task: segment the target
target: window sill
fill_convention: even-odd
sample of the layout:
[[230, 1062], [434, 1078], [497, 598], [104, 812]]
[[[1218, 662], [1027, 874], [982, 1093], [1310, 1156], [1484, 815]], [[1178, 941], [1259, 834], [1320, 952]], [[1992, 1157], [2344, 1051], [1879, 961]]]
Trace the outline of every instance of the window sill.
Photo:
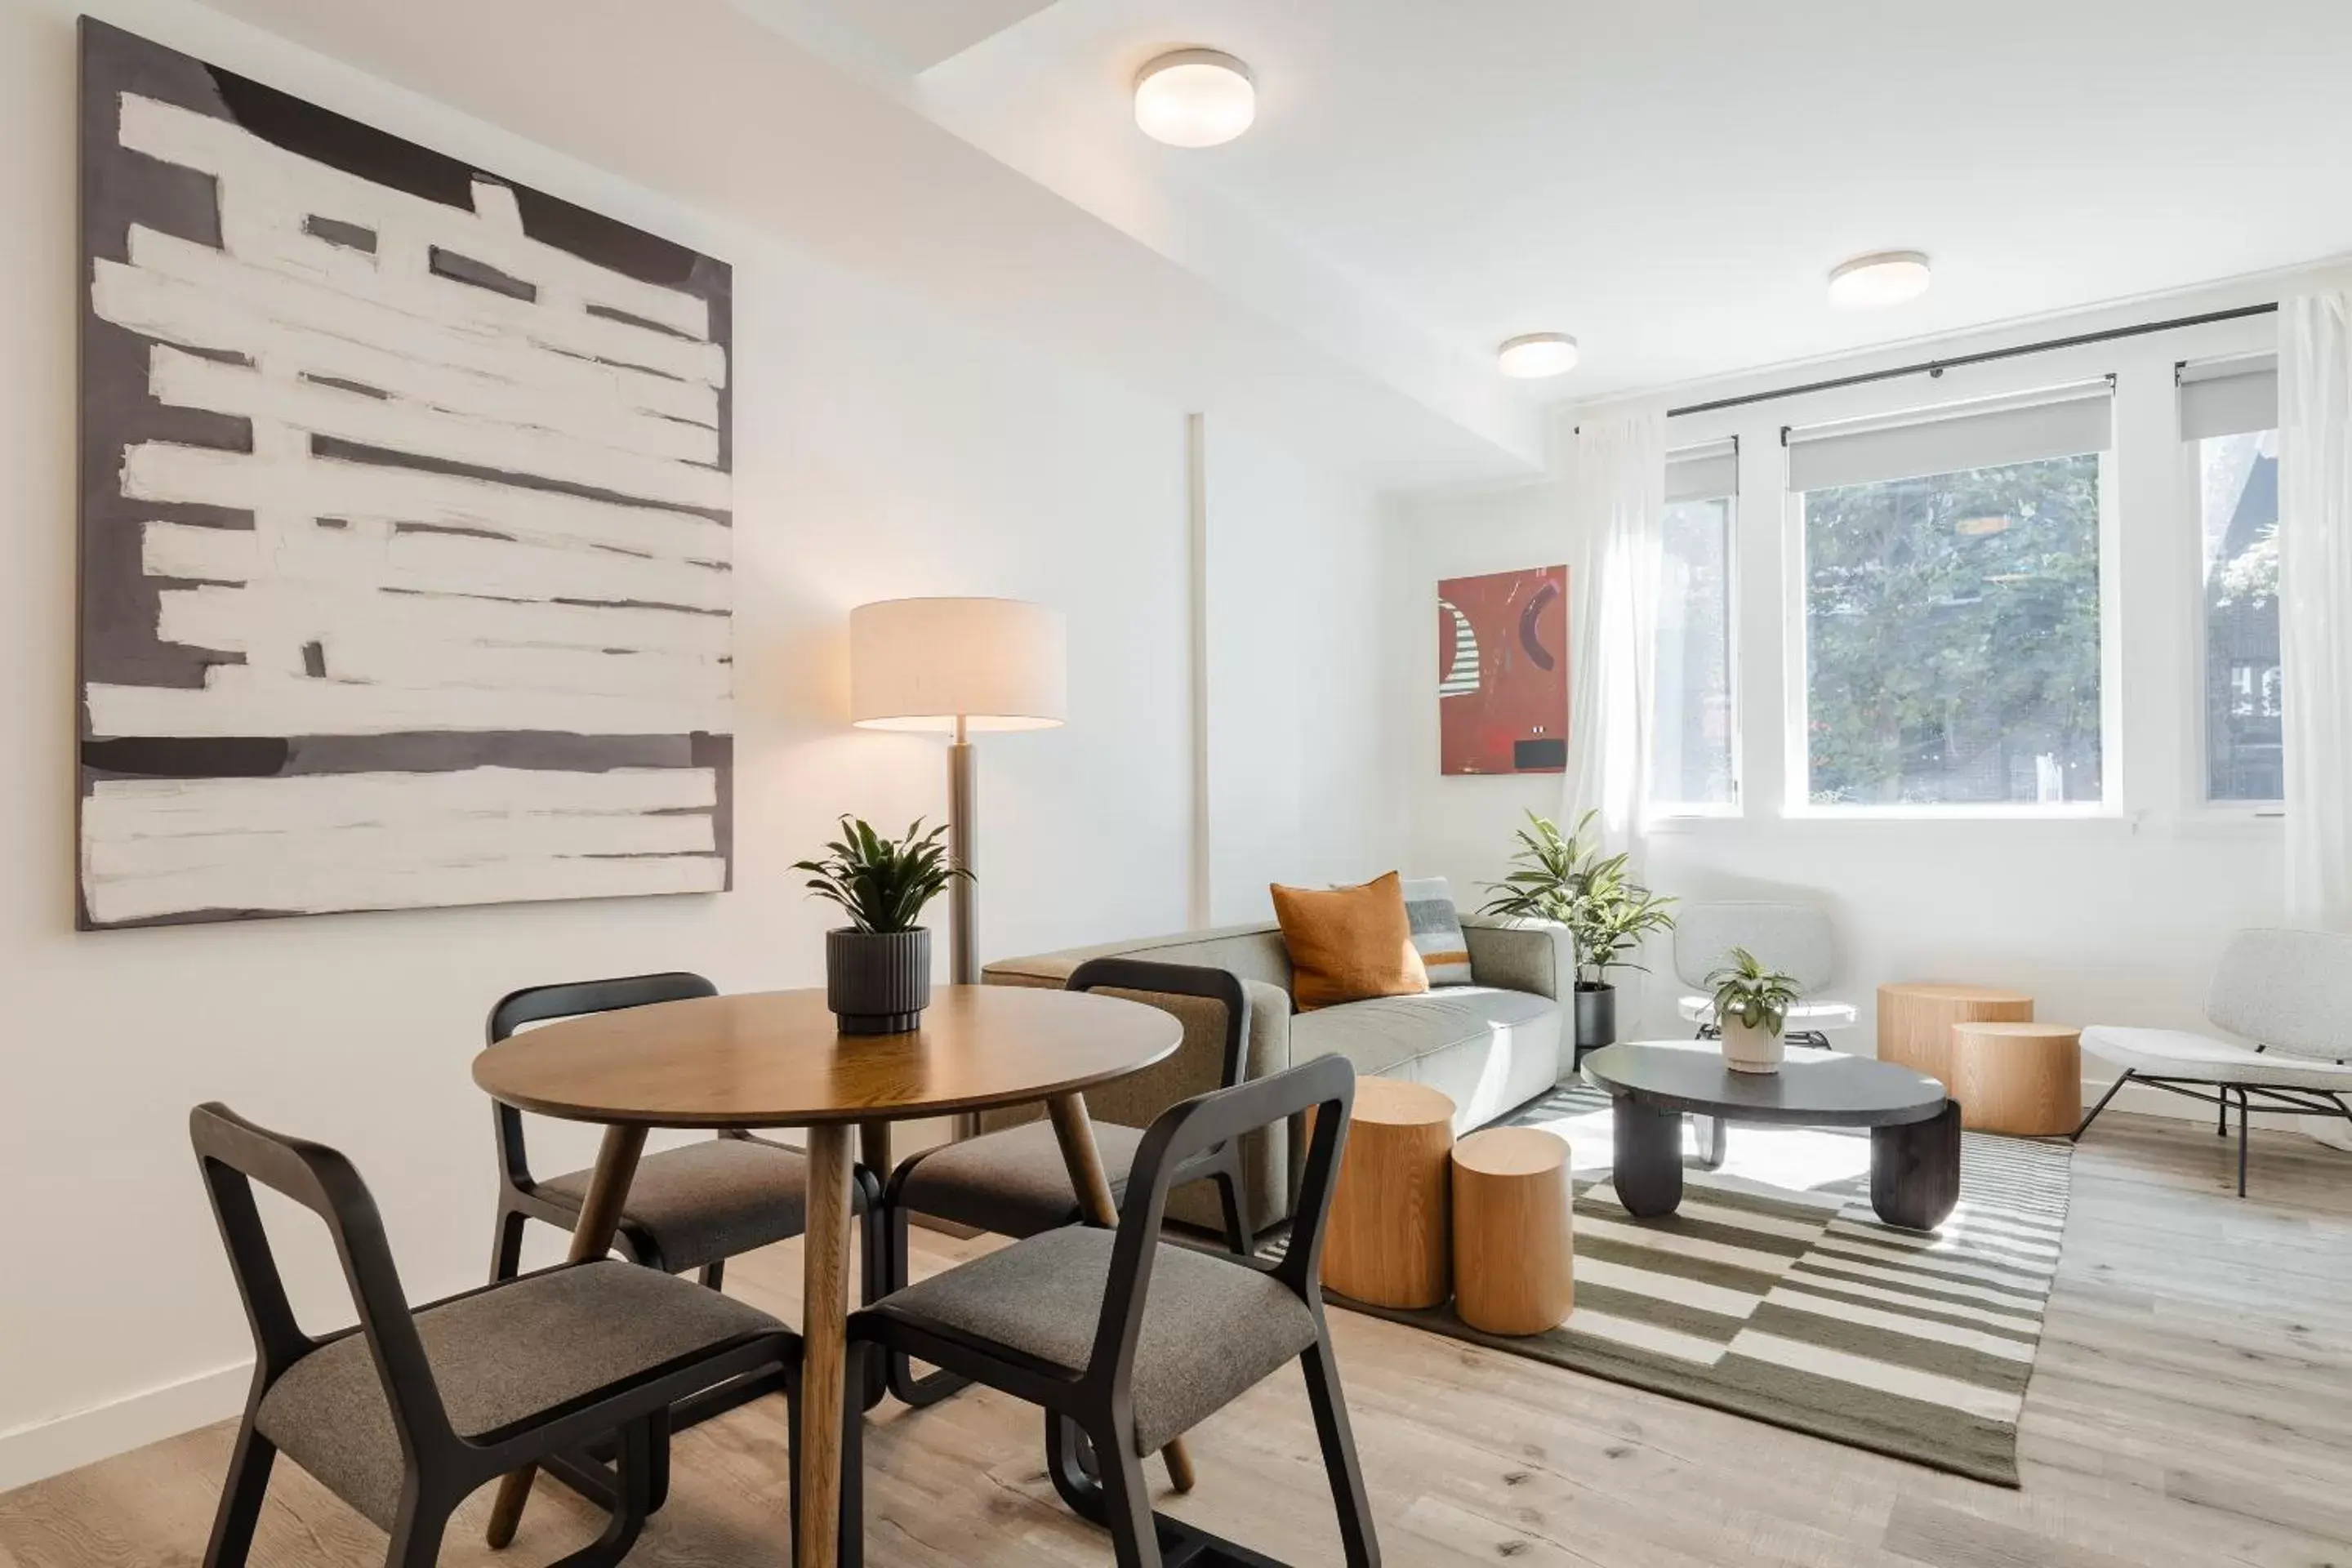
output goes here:
[[2109, 804], [2088, 804], [1983, 805], [1790, 805], [1781, 814], [1790, 820], [1807, 821], [2000, 822], [2128, 821], [2126, 814], [2119, 807]]

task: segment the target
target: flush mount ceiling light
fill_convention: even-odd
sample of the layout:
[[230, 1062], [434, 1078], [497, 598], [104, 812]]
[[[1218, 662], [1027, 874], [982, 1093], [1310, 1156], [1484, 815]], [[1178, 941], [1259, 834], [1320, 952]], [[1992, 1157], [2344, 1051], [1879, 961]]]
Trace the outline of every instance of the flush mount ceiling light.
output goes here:
[[1136, 122], [1146, 134], [1164, 143], [1183, 148], [1204, 148], [1227, 142], [1241, 135], [1254, 121], [1255, 109], [1254, 78], [1242, 60], [1218, 50], [1189, 48], [1160, 55], [1145, 65], [1136, 79], [1134, 92]]
[[1931, 273], [1927, 255], [1916, 251], [1887, 251], [1856, 257], [1836, 267], [1828, 277], [1829, 301], [1837, 308], [1850, 310], [1883, 309], [1907, 301], [1924, 294], [1930, 286]]
[[1538, 379], [1562, 374], [1575, 367], [1580, 356], [1577, 341], [1570, 335], [1549, 332], [1538, 332], [1514, 337], [1498, 345], [1498, 366], [1505, 375], [1521, 379]]

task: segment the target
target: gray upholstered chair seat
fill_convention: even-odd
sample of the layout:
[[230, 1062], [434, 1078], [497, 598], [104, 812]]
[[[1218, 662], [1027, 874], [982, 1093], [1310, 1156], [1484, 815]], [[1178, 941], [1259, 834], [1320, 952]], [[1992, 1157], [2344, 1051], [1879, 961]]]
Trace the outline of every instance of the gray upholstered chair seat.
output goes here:
[[[1080, 1216], [1078, 1202], [1051, 1121], [1033, 1121], [943, 1146], [911, 1162], [898, 1185], [898, 1202], [915, 1212], [1000, 1235], [1024, 1237], [1074, 1224]], [[1093, 1123], [1094, 1135], [1115, 1202], [1122, 1201], [1130, 1169], [1143, 1133], [1138, 1129], [1100, 1121]]]
[[[1158, 1246], [1137, 1349], [1132, 1387], [1137, 1454], [1151, 1454], [1318, 1342], [1316, 1316], [1297, 1294], [1269, 1274], [1227, 1257], [1162, 1242]], [[870, 1309], [1004, 1346], [1077, 1375], [1086, 1369], [1094, 1349], [1117, 1235], [1109, 1230], [1073, 1226], [1033, 1237], [906, 1288]]]
[[[619, 1261], [605, 1261], [556, 1269], [425, 1308], [415, 1313], [416, 1328], [453, 1428], [460, 1436], [476, 1439], [742, 1335], [773, 1333], [784, 1326], [758, 1309], [676, 1277]], [[401, 1447], [366, 1337], [355, 1331], [330, 1342], [293, 1364], [265, 1394], [255, 1417], [261, 1435], [380, 1526], [392, 1529], [405, 1472]]]
[[[624, 1224], [650, 1233], [658, 1245], [664, 1268], [684, 1273], [718, 1260], [803, 1234], [806, 1211], [806, 1163], [800, 1152], [755, 1139], [723, 1136], [647, 1155], [641, 1160], [625, 1205]], [[583, 1170], [543, 1180], [533, 1189], [536, 1196], [577, 1212], [583, 1205], [593, 1173]], [[855, 1184], [852, 1195], [862, 1211], [865, 1194]]]

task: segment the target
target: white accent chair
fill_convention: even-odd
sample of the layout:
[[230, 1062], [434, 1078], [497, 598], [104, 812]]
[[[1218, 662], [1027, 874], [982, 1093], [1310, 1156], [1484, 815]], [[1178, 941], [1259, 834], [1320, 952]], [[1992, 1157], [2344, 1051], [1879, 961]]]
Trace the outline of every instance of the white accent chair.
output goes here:
[[2250, 929], [2237, 932], [2223, 952], [2208, 993], [2205, 1016], [2220, 1028], [2257, 1043], [2248, 1045], [2189, 1031], [2099, 1025], [2082, 1030], [2082, 1050], [2124, 1070], [2072, 1135], [2077, 1142], [2126, 1083], [2137, 1083], [2217, 1106], [2217, 1135], [2226, 1137], [2233, 1096], [2239, 1120], [2238, 1194], [2245, 1195], [2249, 1120], [2256, 1113], [2352, 1119], [2352, 937], [2310, 931]]
[[[1710, 973], [1728, 963], [1733, 948], [1746, 949], [1768, 967], [1790, 974], [1803, 998], [1789, 1011], [1786, 1034], [1795, 1043], [1828, 1047], [1827, 1031], [1852, 1027], [1858, 1016], [1855, 1005], [1820, 995], [1835, 979], [1835, 947], [1828, 913], [1816, 906], [1794, 902], [1726, 901], [1685, 903], [1677, 910], [1674, 942], [1675, 966], [1678, 979], [1685, 985], [1704, 987]], [[1716, 1028], [1711, 993], [1682, 995], [1677, 1010], [1684, 1020], [1696, 1026], [1701, 1037], [1712, 1037]]]

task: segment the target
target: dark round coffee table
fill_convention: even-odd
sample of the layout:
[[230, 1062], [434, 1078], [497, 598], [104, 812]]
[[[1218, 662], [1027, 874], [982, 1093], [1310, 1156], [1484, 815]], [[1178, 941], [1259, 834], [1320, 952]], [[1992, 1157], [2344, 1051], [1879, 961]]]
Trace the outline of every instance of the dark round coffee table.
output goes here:
[[1753, 1075], [1727, 1068], [1715, 1042], [1672, 1040], [1618, 1044], [1594, 1051], [1580, 1065], [1586, 1079], [1612, 1096], [1614, 1188], [1625, 1210], [1641, 1218], [1670, 1215], [1678, 1207], [1684, 1187], [1680, 1130], [1685, 1115], [1713, 1119], [1716, 1122], [1871, 1129], [1872, 1134], [1871, 1196], [1874, 1211], [1887, 1225], [1930, 1231], [1948, 1216], [1959, 1195], [1960, 1109], [1937, 1080], [1898, 1065], [1832, 1051], [1790, 1048], [1780, 1073]]

